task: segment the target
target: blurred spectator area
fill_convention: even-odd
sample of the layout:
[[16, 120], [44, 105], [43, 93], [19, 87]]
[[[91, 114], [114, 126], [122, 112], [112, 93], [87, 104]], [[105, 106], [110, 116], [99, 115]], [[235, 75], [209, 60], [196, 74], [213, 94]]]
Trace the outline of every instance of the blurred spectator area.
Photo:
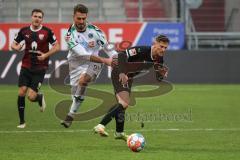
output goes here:
[[[188, 3], [185, 7], [190, 8], [188, 13], [188, 9], [184, 8], [186, 14], [189, 13], [185, 18], [185, 22], [187, 25], [186, 29], [187, 41], [188, 49], [195, 48], [195, 49], [206, 48], [216, 48], [220, 49], [231, 48], [240, 48], [240, 21], [238, 20], [240, 15], [240, 0], [195, 0], [198, 2], [202, 1], [201, 5], [197, 7], [193, 7]], [[187, 0], [192, 4], [194, 0]]]
[[75, 4], [81, 3], [86, 5], [89, 9], [89, 21], [93, 21], [96, 22], [100, 21], [105, 22], [115, 22], [138, 21], [150, 21], [169, 20], [176, 19], [176, 0], [114, 0], [0, 0], [1, 13], [0, 11], [1, 18], [0, 21], [3, 22], [29, 22], [30, 15], [33, 8], [38, 8], [42, 9], [45, 13], [44, 22], [71, 22], [72, 20], [73, 8]]
[[224, 31], [225, 29], [225, 0], [203, 0], [203, 2], [201, 6], [197, 9], [192, 9], [191, 12], [192, 18], [197, 31]]
[[[85, 4], [89, 9], [89, 21], [98, 22], [116, 22], [139, 21], [184, 21], [184, 12], [186, 9], [185, 0], [113, 0], [0, 0], [0, 22], [29, 22], [31, 12], [33, 8], [41, 8], [45, 13], [44, 22], [72, 22], [73, 7], [78, 3]], [[240, 17], [240, 0], [201, 0], [203, 1], [202, 5], [198, 8], [190, 10], [192, 18], [196, 31], [200, 32], [205, 31], [209, 32], [210, 31], [216, 32], [231, 31], [231, 32], [240, 31], [240, 22], [237, 17]]]
[[141, 3], [139, 3], [139, 0], [124, 0], [124, 3], [125, 13], [128, 18], [128, 20], [145, 20], [149, 21], [164, 20], [170, 20], [176, 18], [177, 15], [176, 14], [177, 9], [175, 8], [177, 7], [176, 2], [175, 0], [141, 0]]
[[85, 4], [89, 9], [89, 16], [88, 20], [91, 22], [150, 22], [154, 21], [159, 22], [181, 22], [185, 23], [186, 45], [188, 49], [213, 48], [240, 48], [240, 21], [238, 20], [240, 16], [240, 0], [0, 0], [0, 22], [15, 23], [30, 22], [31, 12], [33, 8], [39, 8], [43, 10], [45, 14], [44, 21], [52, 23], [59, 22], [63, 22], [72, 23], [73, 7], [79, 3]]
[[236, 19], [240, 16], [240, 1], [238, 0], [203, 0], [202, 4], [199, 8], [190, 10], [193, 21], [193, 23], [197, 31], [201, 32], [205, 31], [209, 32], [210, 31], [216, 32], [235, 31], [240, 31], [240, 21]]

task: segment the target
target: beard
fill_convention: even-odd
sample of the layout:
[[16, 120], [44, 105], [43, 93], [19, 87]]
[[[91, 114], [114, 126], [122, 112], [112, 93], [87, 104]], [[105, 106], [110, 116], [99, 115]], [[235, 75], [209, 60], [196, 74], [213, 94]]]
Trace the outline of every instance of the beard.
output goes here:
[[86, 24], [77, 24], [79, 25], [75, 25], [78, 30], [83, 31], [85, 28]]

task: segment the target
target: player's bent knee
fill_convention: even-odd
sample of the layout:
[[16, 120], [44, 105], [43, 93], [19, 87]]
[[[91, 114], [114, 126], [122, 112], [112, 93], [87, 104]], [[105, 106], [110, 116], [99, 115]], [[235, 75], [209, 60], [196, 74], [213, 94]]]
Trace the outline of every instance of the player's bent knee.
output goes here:
[[22, 97], [26, 96], [26, 92], [19, 91], [18, 95]]
[[28, 94], [28, 99], [33, 102], [36, 100], [37, 94], [35, 94], [31, 93], [33, 94]]
[[82, 86], [87, 86], [88, 83], [91, 82], [91, 77], [89, 75], [85, 74], [81, 76], [79, 80], [79, 85]]
[[24, 96], [25, 96], [27, 92], [27, 88], [25, 87], [21, 87], [20, 89], [19, 87], [18, 95], [23, 97]]
[[79, 85], [82, 87], [86, 87], [88, 84], [88, 82], [83, 81], [79, 81]]

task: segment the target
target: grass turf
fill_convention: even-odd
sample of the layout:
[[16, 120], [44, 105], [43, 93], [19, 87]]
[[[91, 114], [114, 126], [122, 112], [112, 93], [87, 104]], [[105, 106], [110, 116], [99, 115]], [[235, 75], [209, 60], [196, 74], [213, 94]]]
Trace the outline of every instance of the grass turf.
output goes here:
[[[17, 94], [17, 87], [0, 85], [0, 159], [10, 159], [19, 160], [28, 159], [37, 160], [56, 159], [60, 160], [81, 159], [124, 159], [139, 160], [156, 159], [173, 160], [177, 159], [188, 160], [212, 159], [216, 160], [235, 159], [239, 159], [240, 155], [240, 109], [239, 105], [240, 85], [174, 85], [174, 89], [167, 94], [158, 97], [146, 98], [137, 98], [136, 105], [128, 109], [125, 128], [127, 133], [131, 133], [138, 132], [143, 134], [147, 143], [145, 149], [139, 153], [131, 152], [127, 147], [125, 142], [113, 139], [113, 134], [115, 127], [115, 121], [111, 122], [107, 127], [110, 133], [110, 137], [104, 138], [93, 134], [91, 130], [99, 121], [101, 117], [85, 122], [74, 122], [71, 128], [66, 129], [59, 125], [59, 119], [55, 116], [54, 111], [55, 106], [61, 99], [70, 99], [69, 95], [64, 95], [56, 92], [47, 86], [43, 86], [42, 89], [45, 95], [48, 107], [44, 113], [40, 113], [37, 105], [26, 100], [26, 107], [25, 111], [27, 126], [25, 129], [17, 129], [18, 120], [18, 116], [16, 104]], [[90, 110], [92, 106], [96, 106], [100, 101], [91, 97], [87, 97], [80, 110], [83, 112]], [[112, 85], [94, 85], [91, 87], [110, 92], [112, 92]], [[145, 126], [141, 129], [141, 118], [144, 119]], [[139, 89], [150, 89], [146, 86]]]

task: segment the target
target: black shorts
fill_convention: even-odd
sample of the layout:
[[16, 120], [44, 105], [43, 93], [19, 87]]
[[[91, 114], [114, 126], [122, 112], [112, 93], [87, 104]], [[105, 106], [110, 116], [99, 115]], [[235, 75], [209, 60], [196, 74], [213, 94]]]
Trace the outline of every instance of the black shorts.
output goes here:
[[131, 89], [133, 81], [133, 78], [131, 77], [129, 77], [128, 82], [126, 85], [122, 85], [120, 81], [119, 80], [119, 73], [118, 69], [113, 69], [111, 73], [111, 78], [115, 93], [115, 94], [120, 92], [122, 91], [126, 91], [130, 93], [131, 93]]
[[30, 71], [29, 69], [25, 68], [21, 68], [20, 74], [19, 76], [18, 85], [19, 87], [26, 86], [37, 92], [41, 85], [44, 79], [45, 73], [46, 71], [45, 70], [37, 71]]

